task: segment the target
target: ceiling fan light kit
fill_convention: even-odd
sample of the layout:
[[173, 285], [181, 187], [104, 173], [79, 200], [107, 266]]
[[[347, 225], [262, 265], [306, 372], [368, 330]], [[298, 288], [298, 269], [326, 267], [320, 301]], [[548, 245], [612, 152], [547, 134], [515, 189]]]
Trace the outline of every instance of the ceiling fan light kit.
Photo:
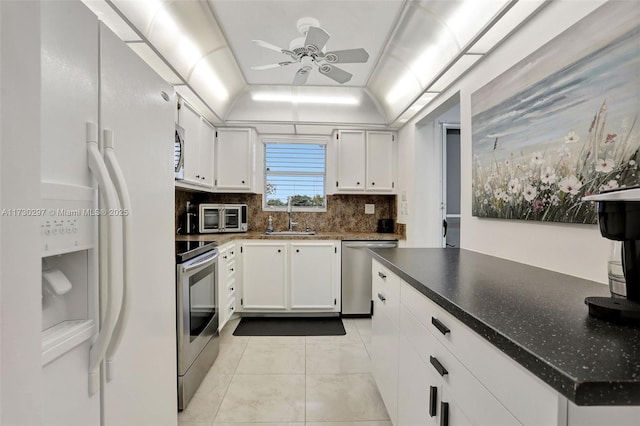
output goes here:
[[336, 66], [329, 64], [342, 63], [367, 63], [369, 56], [368, 52], [363, 48], [359, 48], [328, 52], [324, 51], [330, 36], [326, 31], [319, 26], [319, 22], [310, 16], [297, 20], [297, 29], [305, 37], [300, 37], [291, 41], [288, 50], [284, 49], [262, 40], [252, 40], [256, 45], [288, 55], [291, 60], [283, 61], [273, 64], [253, 66], [253, 70], [264, 70], [282, 67], [296, 63], [302, 64], [294, 76], [293, 85], [302, 85], [306, 83], [311, 70], [315, 67], [319, 73], [341, 84], [351, 81], [352, 74]]

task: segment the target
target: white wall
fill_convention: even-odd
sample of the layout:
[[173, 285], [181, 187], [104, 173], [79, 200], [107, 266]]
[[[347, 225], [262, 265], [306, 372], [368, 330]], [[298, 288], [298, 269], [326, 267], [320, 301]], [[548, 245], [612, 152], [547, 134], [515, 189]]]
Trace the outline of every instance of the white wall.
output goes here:
[[[426, 215], [420, 210], [439, 202], [434, 193], [427, 192], [424, 188], [433, 187], [433, 181], [423, 188], [427, 163], [423, 157], [429, 150], [428, 126], [436, 124], [442, 112], [442, 106], [459, 92], [461, 129], [462, 205], [461, 246], [466, 249], [497, 256], [605, 283], [607, 279], [606, 264], [610, 244], [601, 237], [597, 227], [592, 225], [561, 224], [504, 220], [481, 219], [471, 216], [471, 169], [472, 165], [471, 132], [471, 94], [558, 35], [585, 16], [607, 1], [601, 0], [559, 0], [548, 5], [492, 53], [485, 58], [469, 73], [444, 93], [431, 105], [401, 129], [399, 136], [400, 146], [399, 193], [415, 194], [416, 199], [412, 200], [414, 207], [409, 209], [413, 217], [399, 216], [399, 222], [407, 224], [407, 246], [428, 246], [430, 241], [428, 228], [434, 229], [436, 216], [430, 206]], [[412, 170], [406, 170], [412, 164]]]
[[[2, 352], [0, 367], [0, 425], [29, 425], [40, 424], [41, 378], [41, 264], [39, 224], [38, 218], [3, 214], [1, 218], [2, 237], [0, 243], [0, 298], [2, 302], [0, 310], [0, 345]], [[0, 1], [0, 86], [2, 95], [0, 99], [0, 160], [0, 203], [2, 209], [34, 209], [40, 207], [40, 54], [40, 7], [38, 2]]]

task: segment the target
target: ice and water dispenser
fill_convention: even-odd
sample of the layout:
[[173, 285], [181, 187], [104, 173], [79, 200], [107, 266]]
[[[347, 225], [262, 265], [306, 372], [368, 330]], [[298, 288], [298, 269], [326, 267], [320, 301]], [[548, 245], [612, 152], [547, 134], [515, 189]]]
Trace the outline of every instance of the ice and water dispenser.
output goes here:
[[96, 190], [87, 187], [43, 182], [41, 187], [42, 199], [41, 220], [42, 262], [42, 364], [46, 365], [90, 339], [95, 334], [97, 327], [97, 311], [96, 259], [95, 250], [97, 215], [93, 209], [96, 204]]

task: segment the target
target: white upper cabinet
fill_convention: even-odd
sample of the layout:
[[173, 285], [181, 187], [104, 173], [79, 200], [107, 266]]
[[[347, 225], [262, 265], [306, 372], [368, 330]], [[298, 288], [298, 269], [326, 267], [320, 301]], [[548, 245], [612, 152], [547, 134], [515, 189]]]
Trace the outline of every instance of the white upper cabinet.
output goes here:
[[184, 181], [189, 183], [213, 188], [213, 146], [215, 135], [215, 128], [211, 125], [197, 112], [187, 103], [183, 102], [178, 113], [178, 123], [184, 130]]
[[337, 153], [336, 191], [346, 193], [395, 193], [395, 137], [392, 132], [380, 131], [338, 130], [336, 133]]
[[251, 192], [253, 188], [253, 172], [254, 150], [255, 130], [248, 128], [217, 128], [216, 155], [216, 165], [215, 163], [216, 177], [215, 186], [217, 191]]
[[380, 131], [366, 131], [366, 190], [372, 192], [393, 192], [395, 187], [394, 180], [394, 147], [395, 137], [393, 133]]
[[363, 192], [365, 188], [365, 131], [338, 130], [337, 135], [337, 150], [338, 156], [337, 179], [336, 186], [337, 191], [352, 192]]
[[201, 179], [203, 184], [209, 187], [213, 187], [214, 183], [214, 152], [215, 128], [201, 117], [199, 155], [200, 167], [199, 167]]

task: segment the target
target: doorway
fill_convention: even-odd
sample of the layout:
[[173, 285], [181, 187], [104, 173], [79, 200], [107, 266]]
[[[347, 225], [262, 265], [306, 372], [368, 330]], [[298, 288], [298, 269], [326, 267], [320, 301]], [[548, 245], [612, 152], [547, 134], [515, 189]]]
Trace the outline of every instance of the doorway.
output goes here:
[[442, 199], [441, 203], [442, 217], [442, 247], [460, 248], [460, 233], [461, 229], [460, 224], [460, 155], [460, 123], [441, 123], [442, 133]]

